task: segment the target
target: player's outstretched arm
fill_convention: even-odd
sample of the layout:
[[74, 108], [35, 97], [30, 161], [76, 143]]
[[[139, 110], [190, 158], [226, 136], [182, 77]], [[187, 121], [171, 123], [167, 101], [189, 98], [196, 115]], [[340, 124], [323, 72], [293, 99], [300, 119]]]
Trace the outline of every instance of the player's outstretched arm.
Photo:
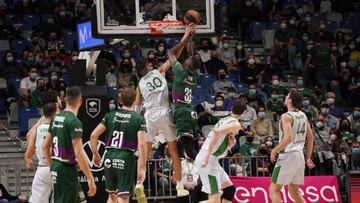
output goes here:
[[97, 147], [99, 138], [106, 130], [107, 129], [106, 126], [101, 123], [92, 131], [90, 138], [90, 144], [91, 150], [93, 154], [93, 162], [96, 166], [100, 166], [101, 164], [101, 158], [98, 152], [98, 148]]
[[27, 168], [32, 168], [33, 164], [32, 158], [35, 152], [35, 136], [36, 128], [31, 128], [27, 135], [27, 148], [25, 153], [24, 158], [26, 165]]
[[44, 155], [44, 156], [46, 160], [48, 165], [51, 166], [52, 162], [51, 157], [51, 146], [53, 141], [53, 137], [51, 133], [48, 133], [45, 140], [43, 144], [43, 149], [42, 147]]
[[281, 120], [283, 128], [283, 136], [281, 142], [272, 150], [271, 155], [271, 161], [275, 162], [276, 161], [275, 158], [276, 153], [277, 153], [286, 148], [291, 142], [293, 138], [292, 129], [292, 119], [289, 115], [285, 114], [284, 113], [281, 117]]
[[76, 159], [80, 169], [84, 174], [87, 178], [89, 189], [88, 194], [90, 197], [96, 194], [96, 187], [93, 176], [85, 157], [85, 152], [83, 148], [83, 144], [82, 139], [81, 137], [74, 137], [72, 140], [73, 149], [74, 149]]
[[139, 87], [137, 87], [136, 92], [136, 98], [134, 104], [134, 110], [138, 113], [140, 114], [141, 112], [141, 107], [143, 100]]
[[138, 148], [139, 154], [137, 168], [137, 175], [138, 173], [137, 181], [141, 183], [145, 180], [146, 168], [146, 162], [147, 158], [146, 149], [147, 148], [146, 141], [145, 136], [146, 138], [146, 132], [144, 131], [139, 131], [137, 135], [138, 139]]
[[314, 142], [313, 133], [310, 127], [310, 125], [311, 124], [307, 123], [306, 136], [306, 163], [307, 165], [310, 169], [314, 167], [314, 165], [311, 158], [313, 151], [313, 146]]

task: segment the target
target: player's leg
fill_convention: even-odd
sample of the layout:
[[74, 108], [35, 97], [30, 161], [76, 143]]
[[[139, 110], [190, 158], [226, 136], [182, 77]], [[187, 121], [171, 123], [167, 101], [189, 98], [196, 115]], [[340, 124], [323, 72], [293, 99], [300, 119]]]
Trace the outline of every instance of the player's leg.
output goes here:
[[116, 173], [112, 167], [113, 158], [113, 152], [109, 151], [105, 154], [104, 168], [105, 182], [105, 188], [109, 195], [108, 198], [107, 203], [117, 203], [118, 196], [117, 195], [117, 186], [116, 181], [117, 183], [116, 174]]
[[32, 194], [30, 203], [31, 202], [46, 202], [50, 199], [52, 192], [52, 182], [51, 178], [50, 167], [42, 167], [38, 167], [38, 168], [36, 172], [32, 186]]
[[71, 166], [68, 166], [56, 161], [55, 160], [52, 164], [52, 171], [51, 173], [54, 186], [54, 203], [72, 203], [77, 201], [78, 196], [79, 192], [78, 183], [78, 175], [75, 167]]
[[283, 186], [284, 185], [274, 184], [276, 183], [271, 183], [269, 190], [270, 194], [270, 197], [272, 201], [272, 203], [280, 203], [282, 202], [281, 197], [281, 190]]
[[211, 194], [209, 195], [208, 196], [208, 200], [202, 201], [199, 203], [217, 203], [221, 202], [221, 195], [219, 194]]
[[117, 194], [113, 193], [110, 193], [108, 198], [107, 203], [117, 203], [118, 202], [118, 198]]
[[289, 192], [291, 196], [295, 201], [297, 203], [306, 203], [305, 199], [303, 197], [299, 192], [299, 185], [294, 184], [290, 184], [288, 187]]
[[129, 203], [130, 198], [129, 195], [130, 194], [126, 194], [122, 195], [119, 195], [118, 202], [116, 203]]
[[236, 189], [230, 179], [228, 175], [220, 165], [218, 165], [219, 170], [219, 176], [221, 184], [221, 187], [223, 192], [221, 196], [222, 200], [221, 202], [224, 203], [231, 203], [234, 197], [236, 190]]

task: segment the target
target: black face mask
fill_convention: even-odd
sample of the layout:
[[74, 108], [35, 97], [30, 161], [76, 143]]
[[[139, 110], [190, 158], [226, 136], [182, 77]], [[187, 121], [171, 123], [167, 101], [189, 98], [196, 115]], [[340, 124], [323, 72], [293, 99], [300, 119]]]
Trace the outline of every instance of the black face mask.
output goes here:
[[315, 90], [315, 94], [318, 96], [321, 95], [321, 91], [319, 90]]
[[217, 60], [219, 58], [217, 57], [211, 57], [211, 60]]
[[248, 137], [246, 138], [247, 142], [252, 143], [254, 141], [254, 137]]
[[219, 78], [222, 80], [224, 80], [226, 76], [224, 75], [226, 74], [223, 74], [219, 75]]
[[44, 91], [45, 90], [45, 86], [40, 86], [37, 88], [41, 91]]
[[266, 148], [261, 148], [259, 151], [260, 155], [261, 153], [262, 155], [267, 154], [267, 152]]
[[202, 49], [205, 50], [209, 49], [209, 46], [202, 46]]

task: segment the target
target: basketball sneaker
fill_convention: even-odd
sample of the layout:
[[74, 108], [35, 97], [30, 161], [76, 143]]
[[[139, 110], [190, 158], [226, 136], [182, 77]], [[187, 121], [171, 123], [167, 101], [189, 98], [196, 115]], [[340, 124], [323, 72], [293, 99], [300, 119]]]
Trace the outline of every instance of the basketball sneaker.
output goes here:
[[189, 195], [189, 191], [185, 189], [183, 184], [181, 183], [182, 184], [178, 184], [176, 187], [177, 193], [177, 197], [182, 197], [187, 196]]
[[138, 202], [139, 203], [147, 203], [147, 201], [144, 191], [144, 186], [142, 184], [138, 183], [135, 187], [134, 191], [136, 198]]

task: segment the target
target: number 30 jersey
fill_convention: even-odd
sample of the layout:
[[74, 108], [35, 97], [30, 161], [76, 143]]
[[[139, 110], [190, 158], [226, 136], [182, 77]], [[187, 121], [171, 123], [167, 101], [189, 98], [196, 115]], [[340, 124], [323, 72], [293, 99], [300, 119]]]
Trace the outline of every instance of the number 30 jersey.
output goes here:
[[196, 87], [198, 78], [198, 74], [196, 71], [192, 72], [186, 69], [184, 69], [180, 62], [176, 62], [173, 66], [172, 69], [174, 76], [172, 92], [173, 101], [175, 104], [179, 102], [189, 104], [191, 104], [192, 98], [192, 90]]
[[146, 74], [144, 77], [142, 77], [139, 83], [139, 90], [144, 100], [143, 105], [144, 109], [149, 109], [159, 107], [166, 106], [164, 107], [169, 107], [169, 96], [167, 82], [164, 76], [156, 69], [154, 69]]
[[[292, 119], [292, 132], [293, 138], [290, 144], [287, 146], [283, 152], [303, 151], [306, 140], [306, 135], [307, 125], [308, 121], [306, 115], [301, 111], [289, 111], [285, 114], [288, 114]], [[279, 141], [280, 143], [284, 135], [282, 123], [281, 121], [279, 124]]]
[[107, 149], [111, 148], [116, 149], [125, 149], [130, 150], [135, 152], [137, 150], [138, 142], [138, 138], [137, 136], [139, 131], [143, 131], [146, 132], [146, 124], [144, 118], [139, 114], [137, 112], [124, 109], [118, 109], [118, 110], [107, 113], [102, 120], [101, 124], [105, 125], [107, 129], [107, 136], [105, 141]]

